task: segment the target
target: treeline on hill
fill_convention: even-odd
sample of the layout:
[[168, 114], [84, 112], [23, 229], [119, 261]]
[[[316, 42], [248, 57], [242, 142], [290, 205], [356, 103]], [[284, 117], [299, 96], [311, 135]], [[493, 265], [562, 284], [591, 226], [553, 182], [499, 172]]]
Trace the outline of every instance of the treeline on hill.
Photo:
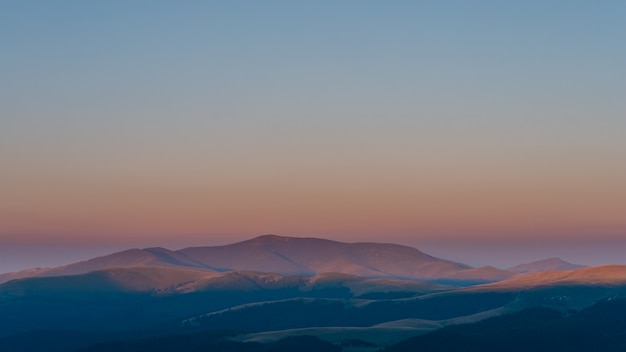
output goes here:
[[626, 299], [615, 299], [599, 303], [578, 313], [568, 316], [557, 311], [545, 308], [533, 308], [516, 313], [492, 318], [473, 324], [450, 326], [425, 335], [415, 337], [388, 348], [384, 352], [406, 352], [410, 351], [433, 352], [455, 351], [478, 352], [502, 351], [517, 352], [591, 351], [600, 352], [626, 352]]

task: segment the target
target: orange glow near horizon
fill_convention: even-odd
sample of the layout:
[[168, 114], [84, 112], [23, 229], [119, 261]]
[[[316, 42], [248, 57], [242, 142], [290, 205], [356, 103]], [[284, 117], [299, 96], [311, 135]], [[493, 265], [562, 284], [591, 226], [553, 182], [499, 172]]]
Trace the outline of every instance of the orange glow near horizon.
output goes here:
[[[208, 178], [206, 182], [196, 181], [177, 186], [155, 177], [145, 182], [109, 183], [94, 178], [60, 181], [53, 187], [35, 182], [16, 187], [4, 198], [11, 200], [0, 207], [1, 234], [6, 238], [46, 236], [52, 234], [69, 238], [104, 237], [110, 240], [123, 240], [124, 236], [143, 237], [190, 234], [246, 233], [251, 234], [267, 233], [320, 235], [348, 237], [394, 234], [398, 236], [461, 238], [468, 236], [496, 237], [501, 236], [546, 236], [572, 238], [590, 235], [608, 237], [623, 235], [626, 229], [623, 211], [626, 207], [626, 191], [613, 187], [621, 182], [605, 175], [573, 175], [559, 179], [564, 173], [532, 178], [527, 172], [516, 177], [498, 178], [489, 175], [492, 168], [483, 172], [445, 173], [438, 177], [415, 170], [412, 178], [389, 169], [385, 175], [355, 173], [336, 176], [336, 181], [320, 172], [307, 175], [292, 173], [295, 178], [256, 179], [252, 176], [242, 180]], [[588, 188], [590, 181], [597, 186]]]
[[124, 2], [37, 3], [12, 1], [0, 15], [3, 48], [0, 90], [0, 245], [11, 241], [126, 242], [208, 242], [229, 236], [238, 239], [269, 233], [291, 236], [315, 236], [349, 241], [367, 240], [489, 238], [515, 241], [521, 238], [626, 238], [626, 52], [623, 45], [625, 2], [516, 2], [516, 6], [485, 4], [448, 6], [432, 1], [400, 1], [391, 6], [340, 2], [311, 1], [297, 6], [261, 2], [237, 7], [225, 1], [202, 1], [179, 7], [173, 2], [154, 2], [146, 12], [140, 4], [131, 12]]

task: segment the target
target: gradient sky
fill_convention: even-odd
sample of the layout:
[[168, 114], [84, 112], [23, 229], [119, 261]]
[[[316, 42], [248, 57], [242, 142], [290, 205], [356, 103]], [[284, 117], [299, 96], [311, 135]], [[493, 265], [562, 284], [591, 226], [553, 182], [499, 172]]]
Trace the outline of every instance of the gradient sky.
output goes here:
[[[626, 1], [607, 1], [53, 1], [0, 1], [0, 259], [0, 272], [20, 266], [49, 265], [112, 248], [161, 245], [171, 248], [232, 242], [267, 233], [357, 241], [400, 242], [477, 265], [507, 263], [515, 256], [488, 253], [525, 248], [522, 258], [539, 259], [554, 253], [584, 264], [626, 261], [626, 255], [616, 251], [626, 239]], [[41, 248], [65, 248], [53, 260], [43, 260]]]

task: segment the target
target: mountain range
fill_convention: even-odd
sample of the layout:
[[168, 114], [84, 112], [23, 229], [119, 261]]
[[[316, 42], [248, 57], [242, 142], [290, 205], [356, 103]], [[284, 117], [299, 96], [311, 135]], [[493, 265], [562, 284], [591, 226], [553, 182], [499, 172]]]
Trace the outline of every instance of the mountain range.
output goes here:
[[[393, 347], [397, 350], [432, 340], [408, 340], [455, 326], [471, 326], [499, 317], [510, 327], [534, 314], [532, 309], [548, 309], [550, 315], [573, 316], [605, 301], [626, 299], [626, 265], [584, 267], [553, 259], [521, 265], [505, 270], [489, 267], [478, 268], [428, 255], [414, 248], [393, 244], [363, 243], [344, 243], [322, 239], [285, 237], [268, 235], [224, 246], [194, 247], [173, 251], [162, 248], [132, 249], [64, 266], [3, 274], [0, 286], [0, 351], [72, 351], [125, 350], [156, 350], [167, 345], [182, 351], [205, 350], [245, 351], [300, 350], [299, 344], [313, 344], [323, 351], [377, 351], [404, 341], [415, 341]], [[586, 327], [587, 319], [555, 322], [556, 326], [581, 320]]]
[[221, 272], [245, 270], [276, 273], [283, 275], [312, 275], [330, 272], [341, 273], [366, 277], [378, 277], [406, 279], [440, 280], [477, 283], [497, 281], [513, 276], [516, 272], [487, 267], [474, 268], [468, 265], [438, 258], [428, 255], [414, 248], [395, 244], [365, 243], [347, 243], [315, 238], [300, 238], [266, 235], [249, 240], [224, 246], [194, 247], [174, 251], [163, 248], [132, 249], [60, 267], [28, 270], [0, 275], [0, 283], [19, 278], [70, 275], [82, 274], [101, 269], [131, 266], [187, 268], [209, 272]]

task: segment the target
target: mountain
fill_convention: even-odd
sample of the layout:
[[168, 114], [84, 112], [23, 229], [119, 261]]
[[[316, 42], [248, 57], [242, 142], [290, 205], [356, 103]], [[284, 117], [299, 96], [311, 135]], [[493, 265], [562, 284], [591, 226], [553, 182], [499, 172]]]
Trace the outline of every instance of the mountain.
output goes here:
[[[348, 351], [374, 352], [413, 336], [460, 324], [474, 323], [489, 318], [536, 309], [551, 310], [538, 317], [570, 316], [599, 302], [626, 297], [626, 266], [615, 265], [520, 274], [491, 267], [474, 268], [467, 265], [434, 257], [408, 246], [374, 243], [346, 243], [314, 238], [294, 238], [269, 235], [223, 246], [185, 248], [177, 251], [160, 248], [132, 249], [55, 268], [34, 269], [3, 276], [13, 280], [0, 284], [0, 351], [65, 351], [83, 348], [94, 351], [116, 349], [122, 344], [133, 350], [177, 345], [177, 350], [205, 348], [238, 351], [245, 346], [267, 351], [279, 346], [288, 350], [300, 350], [297, 344], [319, 341], [307, 338], [280, 340], [305, 334], [325, 340]], [[503, 327], [515, 325], [515, 321], [503, 319]], [[554, 262], [536, 266], [548, 269]], [[236, 337], [225, 330], [238, 332]]]
[[0, 295], [15, 297], [27, 297], [31, 294], [42, 296], [48, 294], [94, 292], [167, 292], [174, 290], [179, 287], [191, 283], [209, 279], [222, 274], [184, 268], [135, 266], [133, 267], [113, 267], [77, 275], [51, 276], [25, 278], [11, 281], [0, 285]]
[[0, 276], [0, 283], [20, 277], [74, 275], [113, 267], [136, 266], [180, 267], [213, 272], [240, 271], [244, 270], [273, 273], [284, 275], [313, 275], [333, 272], [368, 277], [428, 280], [445, 280], [469, 283], [480, 283], [497, 281], [515, 275], [515, 273], [490, 267], [476, 268], [463, 264], [430, 256], [414, 248], [395, 244], [373, 243], [347, 243], [315, 238], [300, 238], [265, 235], [250, 240], [222, 246], [202, 247], [194, 247], [173, 251], [162, 248], [132, 249], [60, 267], [11, 273]]
[[495, 281], [502, 277], [509, 277], [514, 274], [496, 269], [497, 273], [478, 272], [472, 275], [475, 269], [467, 265], [433, 257], [411, 247], [394, 244], [372, 243], [347, 243], [315, 238], [298, 238], [267, 235], [234, 244], [216, 247], [200, 247], [188, 248], [178, 251], [195, 261], [211, 267], [223, 270], [251, 270], [284, 274], [299, 274], [312, 275], [321, 273], [334, 272], [369, 277], [382, 277], [424, 279], [452, 279], [464, 272], [468, 274], [463, 279], [483, 281]]
[[187, 268], [213, 272], [217, 271], [201, 263], [196, 262], [182, 254], [163, 248], [156, 248], [138, 249], [134, 248], [104, 256], [102, 256], [60, 267], [30, 269], [13, 273], [8, 273], [0, 275], [0, 283], [6, 282], [15, 279], [31, 277], [42, 277], [53, 276], [74, 275], [83, 274], [98, 270], [121, 267], [156, 267]]
[[573, 270], [583, 268], [586, 266], [570, 263], [562, 260], [558, 258], [551, 258], [547, 259], [524, 264], [520, 264], [512, 267], [506, 270], [518, 273], [527, 273], [542, 272], [554, 270]]

